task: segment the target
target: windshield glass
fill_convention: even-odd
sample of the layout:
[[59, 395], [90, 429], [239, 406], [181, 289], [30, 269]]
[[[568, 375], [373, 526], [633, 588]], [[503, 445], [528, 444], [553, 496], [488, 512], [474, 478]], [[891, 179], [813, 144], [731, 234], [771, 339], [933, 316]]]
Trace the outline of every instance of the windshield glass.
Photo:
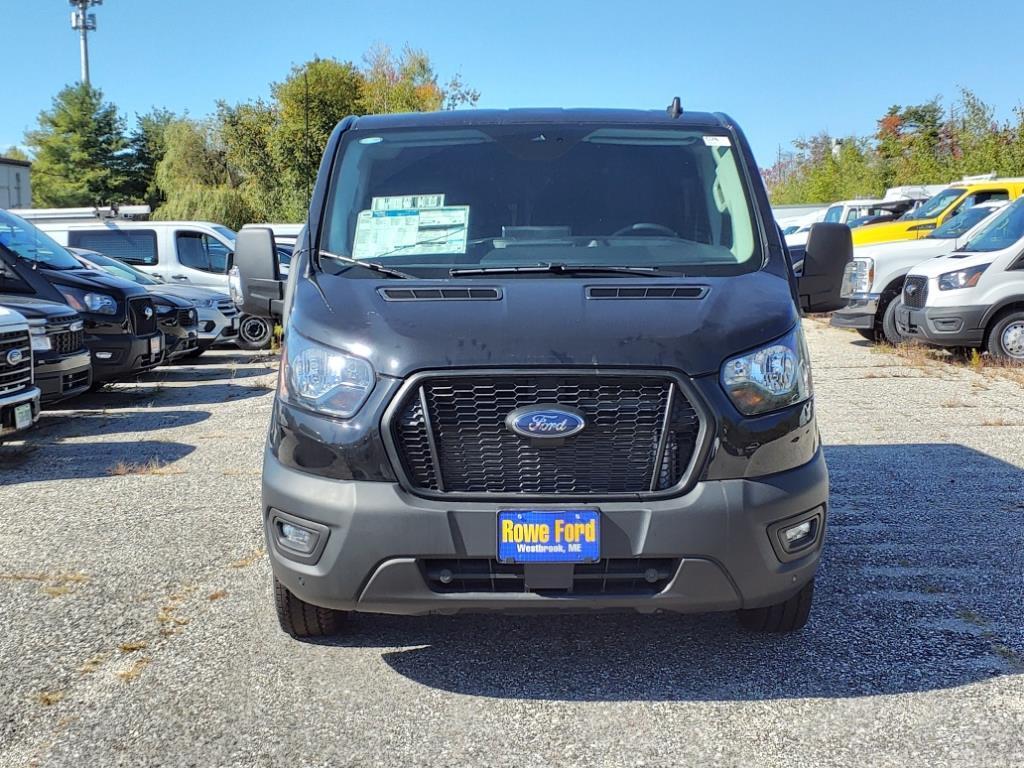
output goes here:
[[935, 218], [948, 208], [951, 204], [963, 194], [965, 190], [961, 188], [949, 188], [938, 193], [926, 201], [918, 208], [903, 215], [900, 219], [905, 221]]
[[[423, 269], [429, 274], [454, 268], [527, 266], [550, 263], [656, 267], [670, 274], [736, 274], [760, 268], [761, 252], [743, 174], [729, 136], [694, 130], [560, 124], [543, 124], [351, 132], [343, 141], [343, 156], [334, 173], [321, 248], [344, 256], [380, 261], [404, 271]], [[328, 269], [342, 271], [346, 265], [333, 263]]]
[[81, 265], [58, 243], [29, 223], [5, 211], [0, 210], [0, 245], [24, 259], [50, 269], [80, 269]]
[[985, 218], [993, 213], [993, 208], [985, 206], [968, 208], [958, 213], [928, 235], [929, 238], [942, 239], [951, 239], [961, 236]]
[[996, 251], [1011, 247], [1024, 237], [1024, 198], [1019, 198], [1016, 202], [1012, 203], [995, 216], [961, 251], [983, 252]]
[[128, 280], [137, 284], [150, 286], [161, 284], [148, 275], [123, 263], [94, 252], [86, 252], [81, 258], [88, 262], [117, 277]]
[[828, 208], [823, 219], [824, 223], [841, 223], [843, 211], [843, 206], [839, 205]]

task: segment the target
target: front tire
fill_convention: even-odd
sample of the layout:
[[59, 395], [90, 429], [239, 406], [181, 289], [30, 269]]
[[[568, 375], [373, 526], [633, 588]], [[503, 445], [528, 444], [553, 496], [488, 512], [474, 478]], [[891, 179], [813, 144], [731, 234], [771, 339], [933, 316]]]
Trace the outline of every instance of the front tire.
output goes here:
[[268, 349], [271, 345], [273, 334], [273, 325], [270, 319], [245, 314], [240, 320], [238, 334], [236, 341], [237, 346], [242, 349], [253, 351]]
[[343, 612], [312, 605], [300, 599], [291, 592], [274, 576], [274, 595], [276, 611], [281, 628], [288, 634], [295, 638], [313, 638], [334, 636], [339, 633], [346, 614]]
[[738, 611], [738, 618], [741, 626], [748, 630], [772, 633], [786, 633], [800, 630], [808, 623], [813, 599], [814, 582], [812, 578], [801, 590], [786, 601], [765, 607]]
[[900, 303], [899, 298], [895, 297], [886, 306], [882, 315], [881, 330], [881, 337], [891, 345], [896, 346], [907, 341], [907, 337], [900, 332], [896, 324], [896, 313]]
[[993, 326], [988, 336], [987, 349], [990, 355], [996, 358], [1020, 363], [1024, 363], [1024, 311], [1013, 311], [1000, 318]]

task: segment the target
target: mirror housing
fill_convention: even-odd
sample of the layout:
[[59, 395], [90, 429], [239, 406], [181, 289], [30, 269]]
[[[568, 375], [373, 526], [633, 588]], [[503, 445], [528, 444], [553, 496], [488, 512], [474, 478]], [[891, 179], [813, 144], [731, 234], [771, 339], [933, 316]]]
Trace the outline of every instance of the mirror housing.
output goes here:
[[[853, 247], [851, 231], [845, 224], [827, 223], [817, 223], [811, 226], [802, 260], [802, 269], [797, 269], [797, 290], [801, 309], [805, 312], [815, 313], [836, 311], [846, 306], [847, 302], [840, 294], [846, 266], [853, 260]], [[791, 254], [794, 267], [801, 261], [795, 249]]]
[[242, 313], [262, 317], [276, 318], [281, 316], [284, 293], [284, 284], [279, 270], [275, 240], [272, 230], [268, 228], [243, 228], [237, 236], [230, 273], [237, 276], [237, 294], [234, 298]]

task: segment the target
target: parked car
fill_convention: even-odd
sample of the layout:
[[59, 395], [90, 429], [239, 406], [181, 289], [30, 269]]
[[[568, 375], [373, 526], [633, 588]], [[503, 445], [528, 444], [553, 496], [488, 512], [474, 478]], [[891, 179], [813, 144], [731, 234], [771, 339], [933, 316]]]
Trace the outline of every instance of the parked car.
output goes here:
[[263, 470], [263, 518], [280, 625], [296, 637], [337, 632], [346, 611], [416, 614], [487, 610], [570, 611], [607, 608], [691, 612], [737, 610], [745, 627], [770, 631], [798, 630], [808, 619], [828, 510], [827, 474], [815, 416], [800, 310], [826, 311], [840, 307], [839, 283], [852, 251], [848, 227], [821, 223], [809, 236], [799, 280], [790, 267], [750, 145], [729, 117], [680, 110], [677, 99], [669, 111], [523, 110], [370, 116], [342, 120], [328, 141], [288, 285], [281, 281], [273, 233], [259, 227], [239, 233], [235, 258], [246, 313], [259, 314], [284, 300], [285, 354]]
[[85, 323], [85, 343], [92, 355], [93, 383], [132, 377], [159, 364], [163, 358], [163, 335], [159, 329], [154, 305], [146, 291], [132, 283], [82, 267], [73, 255], [47, 235], [10, 212], [0, 210], [0, 262], [5, 267], [0, 275], [0, 293], [30, 297], [67, 304], [76, 311]]
[[[229, 292], [227, 273], [237, 234], [227, 227], [211, 222], [126, 221], [118, 218], [95, 218], [83, 221], [79, 215], [62, 220], [55, 211], [26, 212], [28, 217], [39, 216], [38, 226], [63, 245], [98, 252], [128, 264], [167, 283], [206, 287], [225, 293]], [[239, 319], [237, 345], [244, 349], [263, 349], [270, 346], [273, 335], [273, 323], [268, 319], [257, 317], [243, 317]]]
[[1007, 178], [982, 181], [967, 180], [963, 183], [954, 184], [939, 192], [917, 208], [905, 214], [893, 222], [855, 228], [853, 234], [854, 246], [876, 243], [916, 239], [924, 237], [963, 210], [983, 202], [1016, 200], [1024, 191], [1024, 179]]
[[883, 340], [893, 344], [901, 342], [904, 338], [896, 326], [896, 312], [905, 277], [912, 267], [927, 259], [945, 255], [966, 244], [1006, 202], [984, 202], [962, 211], [922, 239], [860, 246], [854, 247], [854, 259], [847, 267], [841, 295], [849, 301], [846, 306], [832, 314], [830, 322], [833, 326], [854, 329], [870, 341]]
[[84, 322], [81, 316], [65, 304], [12, 293], [0, 293], [0, 306], [20, 313], [28, 322], [34, 359], [34, 382], [41, 392], [41, 403], [51, 404], [77, 396], [88, 390], [92, 382], [91, 354], [85, 344]]
[[40, 390], [33, 384], [33, 358], [28, 323], [24, 317], [14, 311], [0, 307], [0, 440], [27, 429], [37, 422], [40, 414]]
[[196, 348], [187, 353], [185, 357], [197, 357], [215, 344], [233, 341], [237, 337], [239, 321], [238, 309], [229, 296], [217, 290], [200, 286], [169, 284], [155, 278], [131, 266], [93, 251], [75, 248], [68, 248], [84, 267], [94, 269], [99, 269], [142, 286], [152, 294], [168, 295], [187, 300], [195, 306], [198, 316], [198, 342]]
[[1024, 362], [1024, 197], [1007, 206], [986, 222], [982, 230], [970, 238], [966, 245], [949, 255], [920, 263], [907, 275], [897, 316], [901, 332], [935, 346], [985, 349], [994, 357]]

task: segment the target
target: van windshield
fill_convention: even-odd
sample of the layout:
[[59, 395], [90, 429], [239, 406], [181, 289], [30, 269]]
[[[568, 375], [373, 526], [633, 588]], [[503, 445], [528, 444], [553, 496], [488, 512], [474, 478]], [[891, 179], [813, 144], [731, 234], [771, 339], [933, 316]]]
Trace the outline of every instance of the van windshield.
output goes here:
[[[556, 263], [569, 265], [651, 267], [666, 274], [737, 274], [761, 268], [762, 254], [744, 173], [731, 139], [727, 134], [685, 129], [560, 124], [518, 125], [352, 131], [345, 138], [331, 186], [321, 248], [336, 254], [381, 262], [426, 276], [456, 268], [532, 266]], [[344, 265], [325, 263], [325, 268], [342, 271]]]
[[1009, 205], [992, 219], [976, 236], [972, 238], [962, 251], [985, 252], [1002, 250], [1013, 246], [1024, 237], [1024, 198], [1020, 198], [1015, 202]]
[[964, 210], [951, 217], [942, 225], [931, 232], [927, 237], [933, 239], [952, 239], [961, 236], [992, 213], [994, 208], [986, 206], [975, 206]]
[[21, 258], [35, 263], [45, 268], [62, 270], [73, 269], [80, 269], [81, 265], [57, 242], [31, 224], [16, 216], [0, 209], [0, 245]]

